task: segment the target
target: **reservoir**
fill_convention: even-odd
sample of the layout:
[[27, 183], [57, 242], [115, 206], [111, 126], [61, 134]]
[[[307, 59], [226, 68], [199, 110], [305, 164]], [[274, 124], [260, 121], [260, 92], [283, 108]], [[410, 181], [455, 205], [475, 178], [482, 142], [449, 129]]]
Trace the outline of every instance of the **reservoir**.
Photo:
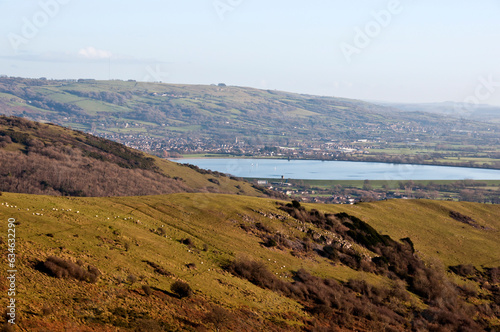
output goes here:
[[303, 160], [269, 159], [208, 158], [207, 158], [200, 159], [179, 159], [171, 160], [180, 163], [188, 163], [202, 168], [220, 172], [243, 178], [277, 178], [313, 180], [439, 180], [463, 180], [467, 179], [480, 180], [500, 180], [500, 170], [472, 168], [441, 166], [398, 164], [363, 162], [335, 161]]

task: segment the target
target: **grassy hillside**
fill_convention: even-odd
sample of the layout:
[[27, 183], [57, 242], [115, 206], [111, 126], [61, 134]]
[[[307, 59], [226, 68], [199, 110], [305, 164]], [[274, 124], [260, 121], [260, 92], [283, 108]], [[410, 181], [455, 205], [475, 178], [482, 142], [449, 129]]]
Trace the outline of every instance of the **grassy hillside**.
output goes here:
[[[421, 254], [425, 257], [438, 259], [447, 266], [462, 264], [491, 267], [500, 265], [500, 258], [498, 244], [500, 239], [499, 235], [500, 227], [500, 205], [489, 205], [465, 202], [458, 202], [423, 200], [391, 200], [373, 203], [365, 203], [348, 206], [326, 205], [314, 206], [321, 211], [335, 213], [345, 211], [367, 222], [383, 234], [387, 234], [396, 239], [410, 237]], [[453, 210], [468, 216], [472, 216], [476, 224], [472, 226], [454, 219], [449, 215]]]
[[[499, 206], [464, 203], [402, 200], [343, 206], [283, 204], [271, 199], [217, 194], [179, 194], [139, 197], [87, 198], [54, 197], [4, 193], [0, 198], [0, 219], [16, 218], [17, 288], [19, 327], [28, 331], [98, 330], [103, 331], [130, 330], [142, 331], [183, 330], [201, 331], [214, 330], [254, 331], [331, 330], [335, 325], [340, 330], [406, 330], [412, 327], [428, 329], [459, 323], [470, 330], [499, 327], [498, 303], [499, 299], [497, 270], [487, 268], [499, 265]], [[44, 264], [49, 256], [69, 261], [86, 269], [90, 265], [102, 273], [95, 283], [53, 276]], [[387, 268], [382, 261], [392, 259], [389, 252], [394, 250], [423, 272], [400, 271], [396, 266]], [[170, 287], [177, 281], [183, 281], [193, 289], [193, 296], [181, 298]], [[431, 286], [428, 294], [416, 284], [417, 274], [426, 272]], [[443, 272], [449, 265], [460, 265], [470, 273]], [[413, 256], [408, 245], [398, 239], [409, 236], [416, 252]], [[1, 242], [6, 245], [7, 223], [3, 222]], [[374, 231], [355, 218], [369, 222]], [[436, 295], [433, 290], [444, 290], [442, 294]]]
[[[243, 141], [274, 146], [290, 146], [312, 141], [323, 142], [364, 139], [407, 142], [417, 140], [436, 143], [456, 143], [459, 139], [468, 140], [474, 144], [485, 144], [494, 130], [498, 130], [497, 125], [487, 125], [423, 112], [401, 113], [396, 109], [351, 99], [324, 97], [232, 86], [220, 86], [165, 84], [128, 81], [63, 80], [55, 81], [14, 78], [1, 78], [0, 83], [0, 109], [3, 114], [9, 115], [26, 116], [38, 121], [47, 121], [89, 132], [109, 135], [126, 141], [126, 135], [142, 135], [155, 140], [181, 138], [195, 145], [198, 140], [211, 139], [214, 143], [234, 144], [236, 137]], [[459, 133], [464, 130], [476, 130], [481, 137], [465, 137]]]
[[[308, 135], [317, 135], [310, 131], [312, 121], [323, 130], [329, 127], [336, 132], [347, 131], [350, 125], [358, 126], [355, 122], [362, 121], [366, 124], [373, 124], [388, 121], [396, 122], [398, 119], [389, 119], [374, 112], [382, 107], [359, 101], [337, 98], [325, 98], [275, 91], [238, 87], [166, 84], [116, 81], [48, 81], [6, 78], [0, 80], [0, 101], [4, 113], [12, 115], [20, 115], [24, 113], [35, 119], [46, 120], [83, 129], [106, 133], [128, 133], [135, 134], [148, 132], [150, 136], [178, 136], [188, 132], [206, 137], [242, 135], [247, 139], [254, 137], [256, 133], [270, 139], [279, 140], [284, 131], [286, 137], [290, 137], [294, 128]], [[327, 121], [328, 125], [323, 128], [322, 121]]]
[[43, 124], [12, 117], [0, 117], [0, 190], [12, 192], [39, 194], [79, 196], [123, 196], [161, 194], [180, 192], [213, 192], [265, 196], [265, 194], [243, 181], [228, 177], [220, 173], [210, 172], [164, 160], [124, 146], [120, 144], [87, 134], [50, 124]]

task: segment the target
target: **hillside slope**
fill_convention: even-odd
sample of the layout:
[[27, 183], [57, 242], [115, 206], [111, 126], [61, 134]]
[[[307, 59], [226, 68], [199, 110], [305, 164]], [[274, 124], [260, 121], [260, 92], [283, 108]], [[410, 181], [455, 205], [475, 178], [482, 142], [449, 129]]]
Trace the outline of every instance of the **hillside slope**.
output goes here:
[[265, 193], [253, 187], [247, 182], [228, 177], [220, 173], [210, 172], [160, 159], [111, 141], [50, 124], [42, 124], [19, 118], [1, 116], [0, 121], [0, 191], [37, 194], [80, 196], [125, 196], [163, 194], [179, 192], [213, 192], [265, 196]]
[[450, 102], [435, 103], [413, 104], [390, 103], [378, 102], [373, 102], [376, 104], [392, 108], [396, 108], [404, 112], [424, 112], [444, 115], [457, 118], [468, 119], [473, 119], [476, 121], [496, 123], [500, 122], [500, 107], [492, 105], [482, 104], [473, 104]]
[[[236, 140], [257, 145], [286, 146], [291, 147], [304, 142], [324, 142], [365, 139], [396, 141], [416, 141], [454, 143], [460, 138], [474, 144], [484, 144], [484, 138], [493, 139], [494, 130], [500, 130], [497, 125], [489, 125], [426, 113], [401, 113], [396, 109], [356, 100], [328, 97], [324, 97], [242, 87], [168, 84], [149, 83], [130, 81], [62, 80], [57, 81], [16, 78], [0, 78], [0, 109], [3, 114], [29, 117], [38, 121], [47, 121], [127, 142], [127, 135], [143, 135], [145, 140], [135, 140], [134, 144], [144, 150], [152, 147], [147, 141], [161, 142], [170, 140], [169, 146], [204, 143], [204, 147], [235, 144]], [[460, 133], [464, 130], [477, 131], [477, 137], [467, 137]]]
[[[403, 200], [343, 206], [285, 204], [269, 199], [229, 195], [201, 194], [180, 194], [140, 197], [90, 198], [67, 198], [4, 193], [0, 198], [0, 219], [15, 218], [18, 283], [18, 327], [31, 331], [77, 329], [81, 331], [118, 331], [207, 330], [262, 331], [386, 330], [390, 331], [444, 329], [473, 331], [499, 328], [500, 292], [498, 262], [499, 205]], [[178, 280], [187, 283], [193, 291], [192, 295], [172, 287]], [[77, 274], [79, 265], [90, 272]], [[1, 240], [5, 245], [7, 232], [2, 232]], [[97, 269], [97, 281], [90, 278]], [[409, 235], [410, 239], [399, 241], [400, 237]], [[362, 221], [369, 221], [373, 229]]]

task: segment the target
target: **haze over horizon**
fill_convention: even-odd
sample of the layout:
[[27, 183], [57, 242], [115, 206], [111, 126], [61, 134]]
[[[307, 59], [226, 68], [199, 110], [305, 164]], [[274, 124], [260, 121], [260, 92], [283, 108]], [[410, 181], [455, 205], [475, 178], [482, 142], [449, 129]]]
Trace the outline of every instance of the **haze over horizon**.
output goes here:
[[340, 0], [328, 2], [316, 0], [307, 3], [295, 0], [268, 3], [261, 0], [159, 1], [136, 2], [129, 0], [100, 2], [93, 0], [82, 2], [67, 0], [16, 1], [0, 0], [0, 75], [28, 77], [118, 79], [186, 84], [209, 84], [222, 82], [231, 85], [367, 100], [428, 103], [448, 101], [500, 105], [500, 70], [498, 66], [500, 47], [498, 43], [500, 2], [485, 0], [477, 3], [445, 0], [438, 3], [428, 1], [398, 0], [345, 2]]

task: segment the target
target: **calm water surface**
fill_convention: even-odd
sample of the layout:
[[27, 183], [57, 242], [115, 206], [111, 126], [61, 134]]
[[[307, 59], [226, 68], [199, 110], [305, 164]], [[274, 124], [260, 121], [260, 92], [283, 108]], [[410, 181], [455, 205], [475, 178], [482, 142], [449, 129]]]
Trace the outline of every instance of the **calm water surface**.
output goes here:
[[364, 162], [332, 161], [304, 160], [260, 159], [209, 158], [205, 159], [175, 159], [174, 162], [192, 164], [204, 169], [230, 174], [237, 177], [258, 178], [282, 178], [320, 180], [363, 180], [367, 179], [374, 180], [462, 180], [466, 179], [483, 180], [500, 180], [500, 170], [438, 166], [378, 163]]

